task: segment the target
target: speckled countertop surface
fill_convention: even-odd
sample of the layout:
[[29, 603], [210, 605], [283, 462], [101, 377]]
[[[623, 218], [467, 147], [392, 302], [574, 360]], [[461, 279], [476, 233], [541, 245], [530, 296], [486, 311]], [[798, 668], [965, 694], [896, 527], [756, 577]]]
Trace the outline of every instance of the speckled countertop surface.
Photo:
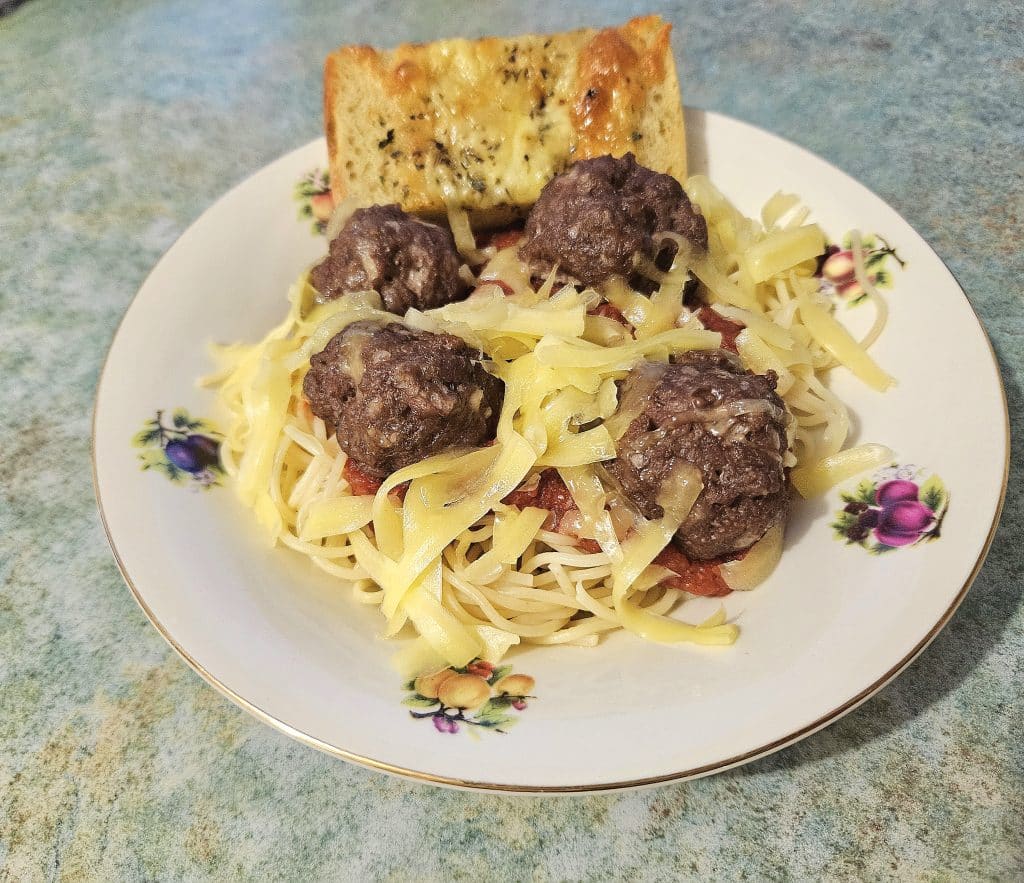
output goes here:
[[1009, 879], [1024, 875], [1024, 664], [1022, 459], [1015, 453], [1004, 519], [987, 563], [959, 613], [923, 657], [882, 693], [820, 734], [769, 758], [709, 779], [619, 796], [518, 799], [437, 790], [353, 767], [297, 744], [248, 717], [201, 682], [150, 627], [118, 575], [94, 508], [89, 457], [90, 412], [98, 371], [115, 326], [150, 266], [224, 189], [320, 131], [320, 60], [334, 44], [543, 29], [616, 21], [652, 8], [674, 21], [686, 101], [758, 123], [821, 154], [866, 183], [907, 217], [952, 267], [991, 333], [1003, 369], [1015, 432], [1021, 433], [1024, 372], [1021, 223], [1024, 212], [1024, 11], [1018, 2], [812, 3], [551, 3], [196, 2], [163, 0], [77, 3], [32, 0], [0, 21], [0, 757], [0, 880], [333, 879]]

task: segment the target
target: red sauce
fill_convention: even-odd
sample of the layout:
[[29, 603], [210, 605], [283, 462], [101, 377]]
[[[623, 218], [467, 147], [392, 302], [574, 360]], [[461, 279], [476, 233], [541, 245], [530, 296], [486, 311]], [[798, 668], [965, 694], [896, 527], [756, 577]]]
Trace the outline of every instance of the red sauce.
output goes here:
[[[353, 496], [360, 496], [375, 495], [383, 483], [367, 473], [353, 460], [347, 459], [342, 471], [342, 476], [349, 483]], [[403, 502], [409, 487], [410, 482], [405, 482], [395, 487], [388, 496], [396, 498], [398, 502]]]
[[479, 233], [475, 235], [475, 241], [478, 248], [493, 246], [500, 250], [517, 244], [524, 234], [521, 226], [514, 224], [509, 227]]
[[627, 327], [632, 327], [621, 311], [612, 304], [607, 302], [603, 302], [598, 306], [589, 310], [587, 315], [594, 315], [612, 319], [617, 322]]
[[484, 280], [481, 280], [477, 290], [478, 290], [489, 285], [497, 286], [502, 289], [505, 296], [512, 296], [515, 292], [511, 285], [499, 279], [488, 279]]
[[506, 497], [502, 502], [524, 508], [529, 506], [548, 510], [549, 514], [543, 525], [544, 529], [560, 533], [586, 553], [595, 553], [602, 550], [595, 540], [576, 536], [572, 528], [577, 524], [578, 510], [568, 489], [555, 469], [549, 468], [540, 473], [539, 479], [532, 478]]
[[542, 471], [538, 479], [531, 477], [521, 486], [510, 493], [502, 502], [522, 508], [534, 507], [548, 510], [551, 514], [549, 520], [553, 526], [558, 524], [566, 513], [577, 508], [568, 489], [554, 468], [549, 468]]
[[670, 544], [654, 559], [654, 563], [672, 571], [678, 575], [664, 580], [662, 584], [695, 594], [710, 597], [721, 597], [727, 595], [732, 591], [722, 578], [718, 561], [706, 562], [692, 562], [681, 552]]
[[491, 238], [490, 244], [500, 250], [506, 248], [516, 245], [524, 235], [523, 229], [510, 229], [494, 233]]
[[381, 486], [382, 482], [364, 472], [354, 460], [350, 458], [346, 461], [341, 474], [349, 484], [354, 495], [359, 496], [375, 494]]
[[722, 335], [722, 348], [737, 353], [736, 337], [744, 329], [745, 325], [724, 318], [709, 306], [702, 306], [698, 312], [698, 317], [707, 330], [717, 332]]

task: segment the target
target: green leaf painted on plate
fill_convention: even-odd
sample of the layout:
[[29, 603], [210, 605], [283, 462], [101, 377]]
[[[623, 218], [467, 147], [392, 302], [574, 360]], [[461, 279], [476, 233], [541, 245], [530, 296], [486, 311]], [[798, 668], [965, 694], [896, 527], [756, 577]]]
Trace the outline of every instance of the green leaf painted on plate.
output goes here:
[[132, 446], [141, 448], [150, 446], [158, 443], [161, 437], [161, 431], [159, 427], [150, 425], [146, 428], [137, 433], [132, 439]]
[[875, 483], [869, 480], [863, 480], [857, 486], [854, 497], [852, 501], [862, 502], [872, 506], [876, 505], [876, 487]]
[[948, 492], [943, 482], [938, 476], [933, 474], [920, 486], [919, 497], [920, 501], [930, 508], [937, 516], [941, 514], [948, 504]]
[[513, 666], [509, 665], [504, 665], [496, 667], [488, 679], [488, 684], [493, 684], [513, 671]]
[[881, 543], [877, 543], [868, 547], [869, 552], [874, 555], [879, 556], [895, 551], [902, 547], [895, 546], [891, 546]]
[[491, 699], [474, 715], [473, 720], [479, 724], [485, 726], [497, 728], [506, 728], [515, 722], [516, 718], [506, 713], [506, 706]]
[[166, 465], [169, 465], [164, 453], [162, 449], [150, 447], [145, 449], [138, 455], [143, 469], [162, 468]]
[[844, 540], [848, 542], [855, 542], [849, 538], [849, 532], [857, 523], [857, 516], [851, 513], [838, 512], [835, 520], [831, 525], [836, 534], [836, 538]]
[[441, 705], [438, 699], [432, 699], [416, 694], [412, 694], [402, 699], [402, 704], [413, 707], [422, 708], [429, 708]]

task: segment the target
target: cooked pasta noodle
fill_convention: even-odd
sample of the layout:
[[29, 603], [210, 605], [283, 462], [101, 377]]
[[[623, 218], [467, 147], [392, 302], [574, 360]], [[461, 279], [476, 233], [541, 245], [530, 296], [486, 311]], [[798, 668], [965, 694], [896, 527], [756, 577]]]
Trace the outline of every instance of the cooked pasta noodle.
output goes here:
[[[876, 324], [860, 344], [834, 319], [813, 275], [814, 260], [824, 249], [824, 236], [795, 197], [778, 194], [766, 203], [759, 222], [741, 215], [705, 178], [695, 177], [686, 188], [709, 222], [709, 251], [699, 256], [677, 235], [677, 257], [669, 271], [640, 267], [657, 287], [650, 296], [633, 290], [620, 278], [595, 290], [557, 284], [555, 270], [535, 289], [514, 248], [477, 247], [464, 214], [453, 211], [450, 223], [478, 287], [471, 299], [400, 318], [382, 311], [379, 295], [368, 291], [318, 305], [304, 275], [291, 287], [289, 316], [258, 345], [218, 347], [219, 371], [211, 376], [228, 419], [221, 457], [241, 499], [254, 510], [268, 537], [306, 556], [320, 569], [350, 583], [355, 601], [382, 609], [388, 637], [411, 632], [419, 637], [403, 654], [409, 666], [464, 665], [477, 656], [495, 662], [517, 643], [595, 645], [603, 634], [622, 627], [655, 641], [730, 644], [739, 632], [721, 613], [692, 626], [669, 616], [689, 595], [662, 583], [670, 572], [654, 563], [701, 492], [700, 472], [689, 466], [675, 471], [668, 497], [658, 497], [665, 514], [653, 522], [617, 507], [600, 463], [614, 456], [616, 440], [633, 418], [617, 409], [617, 382], [641, 359], [665, 362], [675, 352], [719, 347], [722, 338], [683, 305], [684, 286], [693, 274], [702, 284], [705, 299], [723, 319], [743, 326], [734, 344], [747, 369], [778, 374], [778, 390], [792, 414], [788, 459], [797, 489], [810, 494], [855, 468], [869, 468], [889, 455], [877, 446], [841, 453], [851, 427], [846, 409], [819, 377], [830, 366], [843, 363], [868, 384], [883, 389], [890, 381], [866, 352], [885, 322], [885, 306], [865, 275], [859, 236], [853, 236], [857, 279], [877, 310]], [[438, 454], [392, 474], [373, 496], [356, 496], [346, 477], [346, 456], [326, 424], [312, 413], [301, 392], [310, 357], [349, 323], [368, 318], [457, 335], [479, 350], [488, 368], [506, 383], [495, 445], [482, 449]], [[501, 502], [528, 477], [545, 468], [558, 470], [576, 508], [570, 534], [540, 509]], [[781, 549], [781, 530], [771, 532], [747, 557], [722, 569], [725, 580], [738, 589], [751, 588], [772, 569]], [[613, 305], [636, 330], [632, 336], [615, 320], [587, 314], [603, 300]]]

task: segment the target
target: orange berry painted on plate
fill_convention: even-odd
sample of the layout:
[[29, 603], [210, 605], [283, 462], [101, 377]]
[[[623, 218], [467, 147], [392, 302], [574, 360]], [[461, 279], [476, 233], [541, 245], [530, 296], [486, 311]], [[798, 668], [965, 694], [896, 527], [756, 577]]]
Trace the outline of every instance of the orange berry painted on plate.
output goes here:
[[478, 675], [468, 674], [457, 674], [444, 680], [438, 691], [438, 697], [443, 704], [449, 708], [470, 709], [476, 709], [483, 705], [490, 697], [490, 687], [486, 680]]
[[331, 192], [327, 192], [315, 194], [310, 199], [310, 208], [314, 218], [318, 221], [325, 222], [329, 220], [334, 210], [334, 204]]
[[499, 695], [504, 694], [515, 696], [528, 696], [535, 686], [535, 679], [529, 675], [521, 674], [510, 674], [498, 680], [494, 685], [495, 690]]
[[439, 690], [444, 682], [457, 674], [450, 668], [445, 668], [440, 671], [417, 678], [414, 683], [414, 687], [417, 693], [425, 698], [436, 699], [439, 695]]

